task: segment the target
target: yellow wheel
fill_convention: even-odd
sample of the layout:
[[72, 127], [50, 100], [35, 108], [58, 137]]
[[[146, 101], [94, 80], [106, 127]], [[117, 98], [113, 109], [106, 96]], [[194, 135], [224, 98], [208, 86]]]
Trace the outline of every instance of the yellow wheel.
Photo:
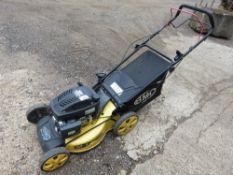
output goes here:
[[40, 166], [42, 171], [49, 172], [53, 171], [63, 166], [69, 159], [70, 155], [68, 151], [63, 147], [59, 147], [52, 149], [45, 153], [41, 159], [40, 162]]
[[138, 121], [138, 117], [136, 113], [134, 112], [130, 112], [123, 114], [120, 118], [115, 124], [114, 129], [113, 127], [113, 131], [116, 135], [121, 136], [126, 134], [132, 130], [136, 125]]

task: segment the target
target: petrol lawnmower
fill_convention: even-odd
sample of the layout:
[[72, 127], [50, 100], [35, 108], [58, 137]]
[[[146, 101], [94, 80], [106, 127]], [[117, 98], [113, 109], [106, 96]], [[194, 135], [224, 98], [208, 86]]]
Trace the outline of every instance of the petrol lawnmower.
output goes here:
[[[98, 79], [97, 83], [91, 88], [81, 83], [77, 83], [77, 85], [65, 91], [56, 97], [48, 104], [41, 104], [32, 106], [27, 112], [27, 118], [29, 122], [36, 124], [38, 139], [44, 152], [40, 162], [40, 167], [42, 171], [49, 172], [53, 171], [63, 166], [69, 159], [71, 153], [81, 153], [90, 150], [100, 144], [110, 130], [118, 136], [125, 135], [135, 127], [138, 122], [138, 118], [137, 111], [161, 94], [162, 87], [168, 74], [172, 73], [180, 62], [194, 49], [205, 40], [212, 32], [214, 28], [214, 22], [211, 13], [206, 10], [187, 5], [181, 5], [176, 11], [175, 15], [164, 25], [157, 31], [149, 36], [142, 42], [134, 47], [134, 50], [127, 56], [114, 68], [108, 73], [100, 73], [96, 74]], [[209, 19], [208, 30], [197, 43], [184, 52], [177, 50], [174, 58], [170, 58], [164, 54], [148, 45], [148, 42], [156, 36], [163, 30], [169, 26], [177, 27], [173, 23], [182, 11], [192, 15], [192, 19], [199, 20], [197, 13], [204, 13]], [[134, 60], [129, 61], [134, 55], [140, 53]], [[200, 22], [200, 27], [204, 30], [204, 26]], [[142, 53], [142, 47], [144, 50]]]

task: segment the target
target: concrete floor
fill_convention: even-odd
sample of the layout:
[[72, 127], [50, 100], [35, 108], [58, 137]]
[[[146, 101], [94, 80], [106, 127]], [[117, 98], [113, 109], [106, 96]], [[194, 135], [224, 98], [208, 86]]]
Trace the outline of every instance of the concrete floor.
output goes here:
[[[181, 0], [176, 1], [168, 0], [161, 1], [155, 0], [139, 0], [117, 1], [100, 0], [96, 1], [86, 0], [68, 0], [64, 1], [58, 0], [1, 0], [0, 5], [0, 97], [1, 103], [0, 108], [0, 167], [2, 175], [27, 175], [46, 174], [39, 171], [38, 164], [42, 152], [37, 141], [35, 126], [28, 123], [25, 117], [25, 112], [30, 105], [40, 102], [48, 103], [51, 98], [79, 81], [89, 85], [93, 84], [96, 80], [94, 73], [108, 70], [121, 60], [122, 55], [131, 42], [152, 32], [166, 21], [171, 6], [176, 6], [184, 2], [194, 4], [194, 0], [185, 1]], [[187, 57], [171, 76], [167, 80], [163, 89], [162, 95], [139, 112], [140, 121], [136, 128], [127, 136], [119, 138], [115, 137], [110, 133], [102, 144], [93, 150], [81, 155], [72, 155], [68, 165], [50, 174], [81, 174], [114, 174], [125, 174], [172, 175], [176, 174], [209, 175], [228, 175], [233, 174], [233, 53], [233, 40], [210, 38]], [[193, 31], [187, 27], [178, 32], [167, 32], [157, 39], [156, 46], [167, 51], [169, 55], [173, 55], [176, 48], [182, 49], [198, 39]]]

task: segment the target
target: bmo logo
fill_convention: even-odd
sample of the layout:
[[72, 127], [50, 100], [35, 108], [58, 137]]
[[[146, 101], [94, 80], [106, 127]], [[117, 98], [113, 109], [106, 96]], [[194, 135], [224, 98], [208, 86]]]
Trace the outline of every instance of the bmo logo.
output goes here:
[[135, 100], [134, 103], [135, 106], [145, 102], [149, 99], [154, 95], [155, 95], [156, 91], [156, 88], [152, 88], [152, 89], [146, 91]]

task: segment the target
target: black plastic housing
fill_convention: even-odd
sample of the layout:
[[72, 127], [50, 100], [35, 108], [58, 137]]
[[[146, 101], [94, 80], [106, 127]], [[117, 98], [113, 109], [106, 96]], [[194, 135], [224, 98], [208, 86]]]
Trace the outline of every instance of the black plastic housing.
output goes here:
[[99, 95], [92, 89], [86, 86], [82, 85], [79, 85], [69, 89], [53, 99], [50, 103], [50, 106], [54, 115], [58, 121], [63, 120], [78, 119], [84, 116], [90, 115], [95, 116], [98, 110], [99, 100]]
[[120, 70], [117, 70], [113, 72], [106, 78], [102, 84], [102, 86], [107, 93], [111, 96], [114, 101], [119, 106], [118, 111], [123, 112], [130, 110], [131, 111], [136, 111], [138, 110], [155, 98], [160, 95], [163, 84], [167, 73], [172, 63], [168, 60], [162, 56], [150, 50], [147, 50], [139, 56], [133, 61], [129, 64]]
[[43, 117], [42, 119], [38, 121], [37, 126], [37, 133], [40, 144], [44, 152], [45, 152], [52, 149], [60, 146], [64, 146], [64, 140], [60, 133], [55, 130], [55, 122], [51, 116], [45, 116], [47, 117]]
[[80, 132], [81, 126], [81, 121], [79, 120], [75, 120], [77, 121], [71, 122], [68, 123], [63, 126], [59, 127], [59, 130], [63, 138], [66, 138]]

